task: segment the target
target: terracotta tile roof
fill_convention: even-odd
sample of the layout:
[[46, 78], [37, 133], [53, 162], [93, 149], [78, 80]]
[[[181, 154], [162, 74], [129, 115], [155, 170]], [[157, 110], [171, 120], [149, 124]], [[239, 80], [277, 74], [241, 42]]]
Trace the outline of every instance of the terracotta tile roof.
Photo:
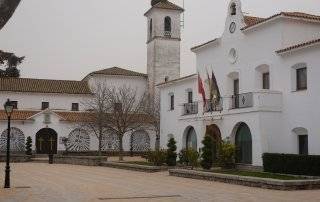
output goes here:
[[167, 0], [162, 0], [164, 1], [161, 1], [152, 6], [153, 7], [149, 9], [145, 14], [145, 15], [154, 8], [164, 9], [175, 10], [182, 11], [183, 13], [184, 9], [177, 5]]
[[247, 24], [246, 26], [241, 29], [241, 30], [245, 30], [251, 27], [259, 24], [270, 20], [275, 18], [279, 16], [289, 17], [294, 18], [302, 19], [304, 20], [320, 22], [320, 16], [316, 15], [309, 14], [300, 12], [282, 12], [277, 14], [276, 14], [267, 18], [262, 18], [259, 20], [258, 21]]
[[47, 93], [51, 93], [74, 94], [91, 94], [91, 92], [87, 83], [88, 82], [81, 81], [59, 80], [34, 79], [26, 78], [0, 78], [0, 91], [20, 92], [24, 92]]
[[89, 74], [90, 75], [95, 74], [110, 75], [114, 75], [131, 76], [138, 76], [147, 77], [147, 74], [137, 72], [117, 67], [114, 67], [106, 69], [96, 71]]
[[300, 48], [305, 47], [316, 44], [320, 44], [320, 38], [318, 39], [317, 39], [309, 41], [302, 43], [287, 47], [283, 49], [278, 50], [275, 52], [279, 54], [283, 53], [293, 50]]
[[244, 16], [244, 21], [246, 25], [246, 26], [250, 26], [255, 24], [259, 22], [260, 21], [264, 20], [264, 18], [252, 16]]
[[61, 121], [74, 122], [86, 122], [94, 120], [93, 114], [89, 112], [63, 112], [59, 111], [61, 112], [53, 112], [55, 113], [59, 116], [63, 118]]
[[[30, 117], [40, 112], [41, 111], [26, 111], [18, 110], [14, 110], [11, 116], [11, 119], [14, 120], [26, 120]], [[5, 111], [4, 110], [0, 110], [0, 120], [7, 120], [7, 116]]]
[[174, 10], [179, 10], [183, 11], [184, 9], [179, 6], [175, 4], [170, 2], [171, 1], [163, 0], [165, 1], [161, 1], [153, 6], [155, 8], [169, 9]]

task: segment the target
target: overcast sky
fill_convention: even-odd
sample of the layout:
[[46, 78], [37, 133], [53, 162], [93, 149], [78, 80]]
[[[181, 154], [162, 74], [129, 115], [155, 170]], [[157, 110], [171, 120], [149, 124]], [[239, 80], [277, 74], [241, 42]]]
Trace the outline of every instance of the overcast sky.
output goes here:
[[[81, 80], [86, 74], [99, 69], [117, 66], [141, 72], [146, 72], [146, 20], [143, 15], [150, 6], [150, 0], [23, 0], [11, 19], [0, 32], [0, 49], [15, 53], [19, 56], [26, 56], [26, 60], [21, 66], [22, 77]], [[223, 30], [227, 11], [228, 0], [185, 0], [185, 27], [182, 32], [182, 59], [181, 63], [182, 75], [186, 75], [195, 72], [195, 57], [189, 49], [193, 46], [220, 36]], [[243, 11], [252, 15], [266, 17], [281, 11], [300, 11], [320, 15], [320, 4], [318, 0], [242, 0]], [[171, 0], [181, 6], [183, 0]]]

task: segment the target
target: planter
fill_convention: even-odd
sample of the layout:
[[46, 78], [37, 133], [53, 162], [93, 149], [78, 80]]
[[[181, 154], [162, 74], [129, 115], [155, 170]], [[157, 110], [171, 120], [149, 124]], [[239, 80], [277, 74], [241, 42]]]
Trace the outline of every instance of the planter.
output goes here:
[[53, 159], [53, 163], [56, 164], [69, 164], [76, 165], [93, 166], [98, 166], [100, 165], [102, 161], [107, 161], [107, 157], [101, 157], [101, 158], [94, 156], [54, 156]]
[[143, 172], [147, 172], [150, 173], [163, 171], [168, 169], [167, 167], [157, 166], [152, 166], [142, 165], [126, 163], [112, 162], [103, 162], [102, 161], [101, 166], [115, 168], [130, 170]]
[[252, 177], [233, 175], [224, 174], [207, 172], [191, 170], [177, 169], [169, 170], [169, 175], [174, 176], [188, 178], [205, 180], [222, 182], [232, 184], [242, 185], [246, 186], [264, 188], [268, 189], [281, 190], [303, 190], [316, 189], [320, 189], [320, 178], [310, 178], [295, 180], [281, 180], [265, 178]]

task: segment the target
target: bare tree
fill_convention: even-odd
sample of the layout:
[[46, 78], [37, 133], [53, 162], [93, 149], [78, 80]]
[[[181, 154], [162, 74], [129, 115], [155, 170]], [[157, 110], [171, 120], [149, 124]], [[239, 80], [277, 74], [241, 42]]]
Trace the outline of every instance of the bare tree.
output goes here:
[[109, 112], [107, 114], [106, 125], [109, 132], [116, 134], [119, 140], [119, 160], [122, 161], [123, 159], [123, 136], [127, 133], [135, 131], [144, 127], [149, 121], [149, 116], [145, 112], [146, 99], [147, 97], [145, 93], [142, 95], [138, 95], [136, 90], [130, 87], [126, 86], [122, 86], [120, 87], [111, 87], [107, 88], [107, 94], [108, 102], [107, 100], [108, 108]]
[[96, 137], [98, 140], [98, 156], [101, 157], [102, 151], [102, 140], [105, 135], [107, 135], [108, 130], [106, 124], [107, 117], [108, 111], [110, 111], [108, 108], [108, 91], [106, 87], [102, 84], [97, 84], [96, 86], [93, 90], [93, 95], [91, 99], [88, 99], [82, 102], [84, 106], [88, 112], [86, 113], [82, 113], [81, 124], [80, 122], [80, 127]]
[[149, 123], [152, 128], [155, 132], [156, 136], [155, 149], [157, 152], [160, 148], [160, 97], [158, 97], [154, 98], [154, 97], [149, 95], [147, 98], [146, 107], [145, 106], [146, 114], [148, 114], [150, 116]]

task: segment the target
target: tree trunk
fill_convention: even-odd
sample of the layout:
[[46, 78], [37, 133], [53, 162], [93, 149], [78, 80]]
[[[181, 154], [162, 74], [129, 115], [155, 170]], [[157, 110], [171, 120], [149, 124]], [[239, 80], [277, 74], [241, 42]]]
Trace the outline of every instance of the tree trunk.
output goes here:
[[119, 161], [123, 161], [123, 143], [122, 138], [123, 140], [123, 135], [119, 135], [118, 138], [119, 136]]
[[157, 131], [156, 135], [155, 148], [156, 151], [159, 151], [160, 149], [160, 135]]
[[102, 151], [101, 153], [102, 141], [102, 135], [103, 135], [101, 131], [100, 132], [98, 140], [98, 156], [101, 161]]

